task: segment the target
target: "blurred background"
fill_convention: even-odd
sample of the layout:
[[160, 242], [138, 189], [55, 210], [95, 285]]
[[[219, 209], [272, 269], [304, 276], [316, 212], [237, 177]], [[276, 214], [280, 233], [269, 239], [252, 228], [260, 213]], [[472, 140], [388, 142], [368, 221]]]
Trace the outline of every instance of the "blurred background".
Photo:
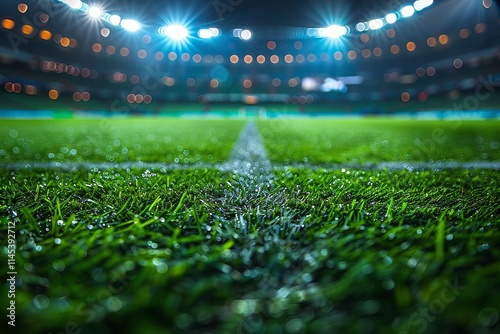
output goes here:
[[331, 114], [368, 115], [423, 112], [439, 117], [468, 114], [472, 117], [498, 117], [500, 108], [500, 8], [495, 0], [341, 1], [264, 1], [234, 0], [196, 1], [107, 0], [97, 1], [62, 0], [3, 1], [0, 18], [0, 115], [8, 117], [73, 117], [77, 115], [202, 115], [225, 116], [327, 115]]

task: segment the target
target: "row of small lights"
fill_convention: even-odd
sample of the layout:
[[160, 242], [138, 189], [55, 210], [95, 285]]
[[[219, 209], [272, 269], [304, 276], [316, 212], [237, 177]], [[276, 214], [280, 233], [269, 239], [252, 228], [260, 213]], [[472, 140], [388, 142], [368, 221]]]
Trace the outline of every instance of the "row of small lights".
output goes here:
[[[59, 33], [54, 36], [54, 41], [64, 47], [74, 47], [78, 44], [75, 39], [61, 36]], [[434, 47], [440, 44], [444, 45], [448, 43], [448, 36], [444, 34], [437, 39], [433, 37], [428, 38], [427, 43], [429, 47]], [[361, 54], [364, 58], [368, 58], [372, 55], [379, 58], [383, 52], [380, 47], [375, 47], [373, 51], [367, 48], [362, 50]], [[191, 56], [187, 53], [183, 53], [180, 58], [184, 61], [188, 61], [191, 59], [196, 63], [201, 62], [202, 56], [198, 54]], [[215, 57], [208, 55], [204, 57], [205, 63], [223, 63], [223, 57], [219, 55]], [[7, 29], [11, 29], [16, 25], [11, 19], [3, 19], [2, 26]], [[53, 35], [47, 30], [41, 30], [39, 34], [43, 40], [48, 40]], [[23, 25], [22, 32], [26, 35], [31, 35], [34, 31], [32, 26], [27, 25]], [[102, 45], [98, 43], [93, 43], [92, 50], [96, 53], [100, 53], [103, 49]], [[410, 41], [406, 44], [406, 48], [410, 53], [416, 50], [416, 44]], [[347, 58], [351, 60], [356, 59], [358, 55], [356, 51], [352, 50], [347, 52]], [[485, 27], [484, 23], [478, 23], [475, 28], [476, 33], [481, 33], [485, 31]], [[106, 53], [112, 55], [116, 53], [116, 47], [109, 44], [106, 48]], [[459, 32], [460, 38], [467, 38], [470, 34], [469, 30], [464, 28]], [[401, 48], [397, 45], [392, 45], [390, 49], [391, 53], [396, 55], [400, 52]], [[143, 59], [147, 57], [147, 51], [142, 49], [137, 52], [138, 58]], [[119, 50], [121, 56], [125, 57], [130, 54], [130, 50], [124, 47]], [[275, 64], [279, 63], [280, 59], [278, 55], [272, 55], [269, 59], [271, 63]], [[242, 60], [247, 64], [251, 64], [254, 58], [250, 55], [245, 55]], [[333, 56], [335, 60], [341, 60], [344, 56], [341, 51], [336, 51]], [[294, 59], [293, 55], [288, 54], [284, 56], [285, 63], [292, 63]], [[306, 59], [303, 55], [298, 54], [295, 58], [296, 63], [303, 63]], [[259, 54], [256, 58], [257, 63], [262, 64], [266, 62], [265, 56]], [[28, 6], [24, 4], [19, 4], [18, 8], [21, 13], [25, 13], [28, 9]], [[276, 42], [270, 40], [266, 46], [271, 50], [276, 49]], [[164, 59], [164, 55], [162, 52], [155, 52], [155, 59], [159, 61]], [[369, 39], [369, 34], [363, 33], [360, 37], [361, 41], [366, 43]], [[231, 63], [235, 64], [239, 62], [239, 57], [233, 54], [230, 58]], [[41, 13], [39, 19], [43, 22], [47, 22], [49, 18], [47, 14]], [[167, 57], [173, 61], [177, 59], [177, 54], [174, 52], [170, 52]], [[315, 62], [317, 57], [313, 54], [309, 54], [307, 57], [308, 62]], [[492, 5], [491, 0], [483, 0], [484, 7], [488, 9]], [[322, 61], [328, 61], [330, 56], [326, 53], [322, 53], [320, 57]], [[391, 38], [395, 37], [395, 33], [394, 29], [389, 29], [386, 34]], [[103, 28], [101, 32], [102, 36], [108, 36], [110, 32], [108, 28]], [[143, 40], [147, 45], [151, 40], [150, 35], [144, 35]], [[297, 40], [294, 44], [297, 50], [301, 48], [301, 42]], [[420, 8], [421, 4], [416, 7]]]
[[[311, 53], [306, 56], [301, 54], [295, 56], [291, 54], [287, 54], [281, 57], [277, 55], [272, 55], [267, 58], [263, 55], [253, 56], [248, 54], [243, 56], [239, 56], [234, 54], [229, 57], [229, 61], [233, 64], [237, 64], [241, 61], [248, 65], [253, 63], [254, 61], [259, 64], [265, 64], [267, 60], [273, 64], [278, 64], [281, 60], [289, 64], [295, 61], [297, 63], [304, 63], [306, 60], [311, 63], [315, 62], [318, 58], [317, 54]], [[168, 59], [172, 61], [180, 60], [187, 62], [191, 60], [196, 63], [203, 61], [207, 63], [223, 63], [224, 59], [222, 55], [213, 56], [209, 55], [202, 56], [198, 54], [191, 55], [187, 53], [178, 54], [172, 51], [166, 55]], [[426, 42], [428, 47], [433, 48], [442, 45], [447, 45], [450, 41], [448, 34], [442, 34], [436, 37], [429, 37]], [[339, 61], [346, 57], [350, 60], [355, 60], [358, 56], [358, 52], [354, 50], [350, 50], [345, 54], [340, 51], [333, 52], [333, 59]], [[368, 58], [372, 56], [379, 57], [383, 55], [383, 49], [376, 46], [373, 50], [366, 48], [361, 51], [360, 55], [364, 58]], [[417, 43], [410, 41], [405, 44], [404, 48], [409, 52], [414, 52], [417, 48]], [[470, 32], [468, 28], [464, 28], [459, 31], [459, 35], [461, 39], [465, 39], [470, 36]], [[99, 43], [92, 44], [92, 51], [96, 53], [103, 53], [103, 46]], [[487, 30], [484, 23], [478, 23], [475, 27], [475, 32], [479, 34]], [[109, 55], [114, 55], [117, 51], [116, 47], [112, 45], [108, 45], [104, 51]], [[395, 44], [390, 47], [390, 52], [394, 55], [401, 53], [401, 47]], [[123, 47], [118, 51], [121, 56], [126, 57], [130, 55], [130, 49]], [[163, 52], [159, 51], [154, 54], [154, 58], [158, 61], [162, 61], [166, 56]], [[137, 53], [138, 58], [145, 59], [148, 55], [147, 50], [141, 49]], [[318, 56], [323, 61], [330, 61], [330, 55], [324, 52]], [[362, 36], [362, 41], [367, 43], [367, 38]], [[390, 36], [396, 36], [391, 28]], [[269, 41], [268, 43], [276, 43], [273, 41]], [[268, 48], [273, 51], [276, 48]]]
[[[142, 103], [149, 104], [153, 101], [152, 95], [133, 94], [129, 94], [126, 99], [129, 104], [140, 104]], [[289, 101], [294, 104], [312, 104], [315, 98], [311, 95], [302, 95], [300, 96], [292, 96]], [[90, 93], [86, 91], [82, 92], [74, 92], [72, 97], [75, 102], [86, 102], [90, 101], [91, 97]], [[19, 83], [6, 82], [5, 86], [5, 90], [10, 93], [21, 93], [23, 89], [23, 86]], [[38, 91], [36, 87], [32, 85], [25, 85], [24, 88], [24, 92], [29, 95], [37, 95]], [[48, 93], [48, 97], [53, 100], [57, 100], [60, 95], [59, 91], [55, 89], [51, 89]], [[427, 101], [429, 94], [422, 90], [418, 95], [418, 99], [421, 103]], [[401, 100], [408, 103], [411, 99], [411, 94], [406, 91], [401, 94]], [[254, 96], [247, 96], [245, 99], [245, 103], [250, 104], [254, 104], [258, 102]], [[252, 84], [251, 80], [244, 80], [243, 84], [246, 89], [251, 88]], [[213, 84], [215, 78], [211, 82], [212, 88], [216, 88], [218, 85]], [[200, 96], [200, 102], [208, 102], [204, 100], [204, 96]], [[275, 80], [280, 80], [276, 78], [273, 81], [273, 85], [277, 86]], [[298, 79], [292, 78], [296, 81], [295, 86], [299, 83]]]
[[89, 78], [93, 79], [97, 78], [98, 74], [97, 70], [87, 68], [85, 67], [80, 69], [78, 66], [69, 65], [64, 63], [57, 62], [45, 60], [40, 61], [40, 67], [42, 71], [46, 72], [63, 73], [77, 77], [78, 76], [85, 78]]
[[[403, 6], [398, 12], [389, 13], [383, 17], [357, 23], [354, 28], [356, 31], [361, 32], [380, 29], [387, 25], [393, 24], [399, 20], [411, 17], [417, 12], [429, 7], [433, 4], [434, 0], [417, 0], [411, 5]], [[123, 19], [118, 15], [106, 13], [99, 6], [90, 6], [79, 0], [58, 0], [73, 9], [84, 12], [94, 19], [100, 19], [114, 26], [120, 26], [126, 30], [134, 32], [139, 30], [143, 27], [138, 21], [131, 19]], [[348, 34], [354, 29], [346, 25], [331, 25], [324, 28], [311, 28], [307, 30], [307, 34], [312, 37], [338, 38]], [[159, 27], [158, 33], [173, 40], [183, 40], [189, 36], [189, 30], [184, 26], [177, 24]], [[217, 37], [221, 35], [220, 29], [212, 27], [198, 30], [197, 35], [203, 39], [209, 39]], [[232, 30], [232, 35], [243, 40], [250, 40], [254, 34], [248, 29], [237, 28]]]
[[[38, 94], [38, 88], [33, 85], [27, 84], [23, 86], [23, 85], [19, 83], [7, 82], [4, 86], [5, 91], [9, 93], [13, 93], [18, 94], [24, 90], [25, 94], [33, 96]], [[86, 91], [82, 92], [74, 92], [73, 96], [73, 100], [77, 102], [83, 101], [84, 102], [88, 102], [91, 97], [89, 92]], [[47, 94], [50, 99], [55, 100], [59, 99], [59, 91], [56, 89], [50, 89]]]
[[[91, 70], [87, 68], [80, 69], [76, 66], [69, 65], [64, 63], [57, 63], [53, 61], [41, 60], [40, 65], [43, 71], [50, 71], [58, 73], [66, 73], [75, 76], [81, 75], [84, 78], [89, 78], [96, 79], [98, 72], [95, 70]], [[423, 77], [426, 75], [430, 77], [434, 76], [436, 74], [436, 70], [432, 65], [426, 68], [420, 67], [416, 70], [416, 75], [419, 77]], [[114, 72], [110, 80], [115, 83], [125, 83], [128, 79], [127, 74], [122, 72]], [[386, 73], [384, 76], [384, 81], [388, 82], [395, 82], [399, 81], [400, 77], [399, 73]], [[165, 76], [160, 80], [164, 85], [170, 87], [175, 85], [175, 78]], [[464, 64], [463, 60], [457, 58], [453, 60], [453, 67], [456, 69], [460, 69]], [[130, 75], [130, 83], [136, 85], [140, 83], [140, 77], [136, 74]], [[196, 84], [196, 80], [193, 78], [189, 78], [185, 81], [188, 86], [192, 87]], [[210, 82], [210, 87], [215, 88], [219, 87], [219, 81], [213, 78]], [[281, 80], [275, 77], [272, 81], [273, 86], [278, 87], [281, 85]], [[298, 84], [295, 78], [293, 78], [288, 81], [290, 87], [294, 87]], [[241, 82], [243, 83], [243, 87], [248, 88], [252, 86], [251, 80]]]
[[[45, 29], [38, 30], [38, 36], [43, 40], [48, 41], [53, 38], [55, 42], [63, 47], [75, 48], [77, 45], [77, 40], [73, 38], [67, 37], [57, 34], [53, 36], [51, 32]], [[37, 31], [31, 24], [25, 24], [21, 26], [21, 31], [26, 37], [30, 38], [34, 36]], [[15, 23], [13, 20], [5, 18], [2, 22], [1, 26], [7, 30], [11, 30], [15, 27]], [[37, 18], [40, 24], [45, 24], [49, 21], [50, 17], [47, 13], [40, 13]], [[21, 3], [17, 5], [19, 12], [23, 14], [27, 12], [29, 8], [27, 4]]]
[[[76, 39], [69, 38], [56, 34], [54, 37], [55, 42], [65, 47], [75, 47], [77, 43]], [[426, 40], [429, 47], [434, 47], [439, 44], [444, 45], [448, 44], [449, 38], [445, 33], [438, 37], [440, 38], [430, 37]], [[375, 47], [373, 51], [367, 48], [362, 50], [361, 54], [364, 58], [368, 58], [372, 55], [379, 57], [384, 53], [380, 47]], [[188, 61], [192, 58], [195, 63], [201, 62], [203, 58], [199, 53], [192, 56], [187, 53], [183, 53], [180, 58], [184, 61]], [[215, 57], [208, 55], [204, 57], [205, 62], [210, 63], [214, 61], [217, 63], [223, 63], [223, 58], [219, 55]], [[14, 27], [14, 22], [9, 19], [2, 20], [2, 28], [11, 29]], [[92, 44], [92, 51], [96, 53], [102, 52], [104, 47], [99, 43]], [[50, 39], [51, 33], [47, 30], [42, 30], [39, 34], [42, 39], [46, 40]], [[107, 54], [113, 55], [117, 52], [116, 47], [112, 45], [108, 45], [105, 50]], [[406, 49], [410, 52], [416, 51], [416, 43], [411, 41], [406, 44]], [[484, 23], [478, 23], [475, 28], [476, 33], [482, 33], [486, 29]], [[32, 26], [24, 25], [21, 30], [27, 35], [32, 34], [33, 30]], [[465, 28], [459, 31], [460, 38], [467, 38], [470, 34], [469, 30]], [[121, 56], [126, 57], [130, 55], [130, 50], [123, 46], [119, 51]], [[347, 51], [347, 58], [353, 60], [357, 58], [357, 52], [353, 50]], [[138, 58], [143, 59], [147, 58], [147, 50], [140, 49], [137, 54]], [[266, 63], [266, 57], [263, 55], [258, 55], [255, 59], [257, 63], [262, 64]], [[268, 59], [271, 63], [275, 64], [279, 63], [280, 59], [278, 55], [273, 55]], [[392, 54], [398, 54], [401, 49], [398, 45], [392, 45], [390, 49]], [[288, 54], [284, 56], [285, 63], [292, 63], [294, 60], [294, 55]], [[171, 52], [167, 55], [169, 60], [174, 61], [179, 58], [176, 52]], [[242, 60], [247, 64], [253, 63], [253, 56], [245, 55]], [[305, 56], [299, 54], [295, 57], [296, 63], [302, 63], [306, 60]], [[155, 53], [155, 59], [159, 61], [163, 60], [165, 55], [160, 51]], [[230, 62], [234, 64], [239, 62], [239, 55], [231, 55]], [[334, 53], [334, 60], [341, 60], [343, 56], [342, 52], [338, 51]], [[307, 57], [308, 62], [316, 62], [316, 55], [310, 53]], [[329, 60], [329, 55], [325, 52], [321, 54], [320, 58], [325, 61]], [[361, 37], [362, 41], [366, 43], [369, 38], [364, 33]], [[396, 35], [391, 28], [390, 36]]]
[[[134, 94], [129, 94], [127, 97], [127, 102], [131, 104], [140, 104], [142, 103], [149, 104], [153, 101], [151, 95]], [[302, 95], [300, 96], [292, 96], [289, 101], [294, 104], [312, 104], [315, 98], [311, 95]], [[85, 91], [86, 92], [74, 92], [73, 99], [77, 103], [82, 101], [87, 102], [91, 99], [90, 93]], [[4, 85], [7, 92], [16, 93], [20, 93], [22, 89], [22, 84], [9, 82]], [[37, 88], [32, 85], [25, 85], [24, 88], [25, 93], [29, 95], [37, 95]], [[55, 89], [51, 89], [48, 93], [48, 97], [53, 100], [57, 100], [59, 97], [59, 91]], [[418, 98], [420, 102], [424, 102], [428, 99], [428, 95], [425, 91], [418, 93]], [[410, 93], [404, 91], [401, 95], [401, 100], [404, 102], [409, 102], [411, 98]], [[245, 79], [244, 84], [247, 84], [246, 88], [251, 88], [251, 81]], [[258, 102], [251, 98], [245, 103], [252, 104]]]
[[[152, 98], [150, 95], [134, 94], [129, 94], [127, 97], [127, 102], [132, 104], [135, 103], [139, 104], [143, 103], [148, 104], [152, 102]], [[72, 97], [75, 102], [86, 102], [90, 101], [91, 97], [90, 93], [86, 91], [80, 92], [78, 91], [73, 93]], [[23, 86], [19, 83], [6, 82], [5, 86], [5, 90], [10, 93], [21, 93], [23, 89]], [[24, 92], [29, 95], [37, 95], [38, 90], [35, 86], [31, 85], [25, 85], [24, 88]], [[57, 100], [60, 96], [60, 92], [56, 89], [50, 89], [47, 94], [49, 98], [53, 100]]]

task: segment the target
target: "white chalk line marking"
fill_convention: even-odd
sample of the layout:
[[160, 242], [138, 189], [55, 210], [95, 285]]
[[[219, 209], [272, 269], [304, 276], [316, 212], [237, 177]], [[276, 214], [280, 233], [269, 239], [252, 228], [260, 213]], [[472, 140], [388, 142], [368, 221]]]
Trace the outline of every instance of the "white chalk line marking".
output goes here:
[[[129, 169], [150, 169], [162, 171], [194, 169], [199, 168], [214, 169], [218, 169], [225, 172], [234, 172], [240, 173], [246, 169], [253, 170], [250, 162], [244, 162], [244, 160], [229, 160], [224, 164], [206, 163], [182, 164], [173, 163], [153, 162], [121, 162], [117, 163], [109, 162], [50, 162], [30, 161], [6, 163], [0, 163], [0, 169], [9, 170], [39, 169], [69, 171], [86, 170], [100, 169], [98, 170], [120, 169], [124, 170]], [[391, 162], [369, 163], [359, 164], [355, 163], [335, 164], [315, 164], [293, 163], [285, 165], [283, 164], [272, 164], [263, 163], [262, 168], [266, 170], [281, 170], [290, 168], [305, 169], [314, 169], [339, 170], [343, 169], [358, 170], [389, 170], [393, 171], [402, 170], [432, 170], [434, 171], [456, 169], [483, 169], [500, 170], [500, 162], [496, 161], [488, 162], [473, 161], [469, 162]]]

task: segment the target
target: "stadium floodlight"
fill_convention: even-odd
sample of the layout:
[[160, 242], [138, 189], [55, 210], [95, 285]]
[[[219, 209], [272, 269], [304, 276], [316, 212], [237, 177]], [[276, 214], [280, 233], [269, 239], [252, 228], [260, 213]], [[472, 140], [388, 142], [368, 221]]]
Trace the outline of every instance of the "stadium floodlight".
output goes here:
[[373, 19], [375, 20], [370, 20], [368, 23], [370, 29], [372, 30], [376, 30], [382, 28], [384, 25], [384, 23], [382, 19]]
[[242, 30], [239, 34], [240, 39], [244, 40], [248, 40], [252, 38], [252, 32], [250, 30], [246, 29]]
[[406, 18], [410, 17], [415, 13], [415, 9], [412, 5], [408, 5], [408, 6], [403, 7], [400, 12], [402, 16]]
[[336, 25], [332, 25], [326, 28], [320, 28], [318, 31], [319, 36], [323, 37], [332, 38], [332, 39], [341, 37], [342, 36], [347, 34], [347, 28], [344, 26]]
[[188, 35], [189, 34], [188, 29], [183, 26], [176, 24], [171, 25], [162, 27], [159, 28], [159, 33], [170, 38], [170, 39], [179, 41], [185, 39]]
[[355, 27], [358, 32], [362, 32], [368, 30], [369, 28], [367, 23], [365, 22], [360, 22], [358, 23], [357, 23]]
[[120, 23], [121, 26], [125, 29], [129, 31], [134, 32], [140, 29], [141, 28], [141, 24], [138, 22], [132, 19], [122, 19]]
[[198, 31], [198, 35], [199, 37], [204, 39], [208, 39], [219, 36], [220, 32], [221, 31], [217, 28], [209, 28], [207, 29], [201, 29]]
[[200, 29], [198, 32], [198, 36], [201, 38], [205, 39], [209, 39], [213, 37], [212, 31], [209, 29]]
[[398, 18], [396, 14], [394, 13], [390, 13], [385, 16], [385, 19], [388, 24], [392, 24], [396, 22]]
[[217, 28], [209, 28], [209, 29], [212, 33], [213, 37], [216, 37], [220, 35], [220, 30]]
[[98, 18], [100, 17], [102, 13], [101, 9], [95, 6], [91, 6], [88, 11], [89, 16], [93, 17], [94, 18]]
[[61, 2], [66, 4], [67, 5], [71, 8], [76, 9], [81, 9], [83, 7], [83, 3], [79, 0], [60, 0]]
[[121, 21], [121, 17], [117, 15], [111, 15], [109, 18], [109, 23], [115, 26], [118, 26], [119, 25]]
[[416, 2], [415, 0], [413, 7], [414, 7], [416, 11], [420, 11], [432, 5], [433, 4], [433, 0], [417, 0]]

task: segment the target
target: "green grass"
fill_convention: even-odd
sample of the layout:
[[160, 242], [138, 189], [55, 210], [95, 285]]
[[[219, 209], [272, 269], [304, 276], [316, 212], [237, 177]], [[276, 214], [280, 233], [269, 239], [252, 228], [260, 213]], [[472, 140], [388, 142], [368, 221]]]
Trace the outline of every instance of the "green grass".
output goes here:
[[[197, 169], [165, 172], [133, 170], [129, 172], [117, 170], [66, 173], [54, 171], [2, 171], [0, 191], [1, 233], [7, 235], [7, 221], [16, 221], [18, 278], [17, 295], [18, 329], [33, 333], [62, 332], [65, 328], [81, 329], [82, 333], [153, 332], [166, 329], [170, 332], [254, 333], [399, 333], [406, 329], [411, 333], [441, 333], [443, 328], [455, 333], [471, 331], [495, 320], [494, 310], [500, 310], [500, 300], [491, 297], [500, 294], [499, 274], [500, 180], [496, 171], [468, 171], [416, 172], [299, 170], [287, 169], [276, 172], [274, 183], [256, 188], [247, 185], [248, 179], [210, 169]], [[6, 285], [2, 285], [2, 296], [6, 295]]]
[[258, 124], [271, 160], [276, 163], [301, 163], [308, 162], [314, 164], [343, 163], [371, 163], [393, 161], [409, 161], [413, 162], [430, 161], [500, 161], [500, 120], [478, 121], [429, 121], [382, 119], [376, 119], [349, 120], [343, 119], [308, 119], [292, 120], [288, 119], [259, 121]]
[[[344, 163], [372, 163], [392, 161], [422, 162], [427, 161], [500, 161], [500, 121], [431, 121], [372, 119], [352, 120], [330, 119], [298, 120], [285, 119], [277, 120], [258, 121], [270, 159], [276, 163], [308, 163], [313, 164]], [[226, 160], [245, 121], [231, 120], [187, 120], [168, 118], [151, 119], [120, 119], [35, 121], [3, 120], [0, 125], [0, 162], [33, 161], [62, 161], [119, 162], [128, 161], [193, 163], [198, 162], [212, 163]]]
[[236, 120], [226, 120], [220, 121], [204, 119], [190, 120], [169, 118], [147, 119], [130, 119], [62, 120], [2, 120], [0, 124], [0, 162], [33, 161], [65, 161], [114, 162], [131, 161], [193, 163], [203, 161], [213, 163], [226, 160], [245, 122]]
[[[16, 289], [17, 331], [27, 333], [184, 333], [498, 333], [500, 256], [500, 179], [498, 170], [388, 171], [275, 168], [273, 181], [259, 184], [255, 179], [210, 168], [166, 169], [85, 169], [69, 172], [47, 169], [6, 169], [0, 170], [0, 255], [7, 261], [9, 222], [15, 222], [17, 284]], [[0, 163], [31, 161], [91, 162], [150, 161], [211, 164], [227, 159], [244, 123], [243, 121], [156, 119], [25, 121], [2, 121], [0, 125]], [[365, 119], [361, 120], [274, 120], [257, 122], [272, 160], [277, 164], [307, 162], [313, 164], [395, 161], [499, 161], [499, 122], [444, 122]], [[6, 310], [8, 284], [0, 285], [1, 307]]]

